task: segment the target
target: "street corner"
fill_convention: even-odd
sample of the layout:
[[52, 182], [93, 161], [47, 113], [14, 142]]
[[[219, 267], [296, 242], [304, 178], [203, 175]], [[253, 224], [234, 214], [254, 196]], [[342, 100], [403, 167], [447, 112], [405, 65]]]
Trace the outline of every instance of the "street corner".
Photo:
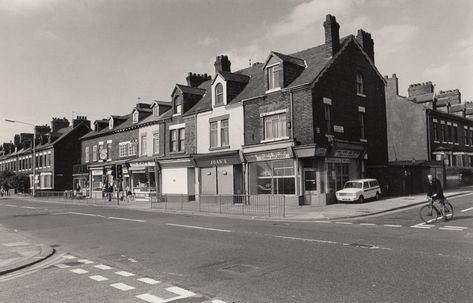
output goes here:
[[55, 252], [54, 248], [45, 244], [36, 243], [26, 238], [21, 236], [14, 232], [11, 232], [1, 227], [0, 228], [0, 276], [5, 275], [38, 263], [52, 256]]

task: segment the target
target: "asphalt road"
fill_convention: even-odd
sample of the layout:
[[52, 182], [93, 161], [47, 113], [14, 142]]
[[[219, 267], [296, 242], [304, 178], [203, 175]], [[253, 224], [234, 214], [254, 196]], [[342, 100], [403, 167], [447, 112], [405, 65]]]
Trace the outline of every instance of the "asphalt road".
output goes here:
[[69, 205], [13, 200], [0, 200], [0, 223], [4, 226], [54, 246], [59, 252], [54, 258], [36, 268], [0, 278], [0, 302], [233, 302], [471, 302], [473, 297], [473, 194], [450, 199], [455, 208], [455, 220], [428, 225], [421, 224], [418, 214], [419, 206], [402, 211], [354, 220], [334, 221], [318, 221], [306, 223], [211, 217], [148, 212], [102, 207]]

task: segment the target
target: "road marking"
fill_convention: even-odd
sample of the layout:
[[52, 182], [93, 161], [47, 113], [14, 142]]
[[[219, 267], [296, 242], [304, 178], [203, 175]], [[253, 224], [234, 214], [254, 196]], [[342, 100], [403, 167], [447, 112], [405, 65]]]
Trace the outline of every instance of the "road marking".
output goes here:
[[6, 204], [6, 206], [13, 207], [19, 207], [16, 205]]
[[87, 213], [75, 212], [67, 212], [65, 213], [59, 213], [62, 214], [70, 214], [79, 215], [88, 216], [95, 217], [99, 217], [106, 218], [102, 215], [94, 214]]
[[141, 278], [136, 280], [138, 280], [138, 281], [146, 283], [152, 285], [157, 284], [162, 282], [149, 278]]
[[415, 228], [425, 229], [429, 229], [435, 227], [432, 225], [425, 225], [427, 224], [423, 222], [415, 225], [410, 226], [410, 227]]
[[227, 303], [221, 300], [215, 299], [217, 300], [212, 300], [211, 303]]
[[331, 244], [343, 244], [341, 243], [340, 243], [332, 241], [324, 240], [311, 239], [305, 238], [292, 237], [284, 236], [279, 236], [273, 235], [273, 237], [279, 238], [292, 240], [296, 240], [310, 242], [322, 243]]
[[23, 206], [19, 207], [21, 208], [30, 209], [37, 209], [35, 207]]
[[170, 287], [166, 288], [167, 291], [172, 292], [178, 295], [177, 297], [170, 298], [165, 300], [164, 302], [169, 302], [182, 299], [187, 298], [194, 296], [195, 296], [195, 293], [179, 287], [173, 286], [174, 287]]
[[165, 300], [161, 298], [150, 294], [148, 293], [144, 293], [146, 294], [137, 295], [136, 298], [138, 298], [144, 301], [151, 303], [163, 303], [164, 301]]
[[401, 225], [396, 225], [388, 224], [383, 225], [386, 227], [395, 227], [398, 228], [403, 226]]
[[85, 270], [78, 268], [80, 269], [75, 269], [69, 270], [72, 272], [78, 274], [84, 274], [89, 272]]
[[468, 227], [454, 226], [444, 226], [450, 228], [464, 229], [468, 229]]
[[462, 231], [465, 229], [459, 228], [443, 227], [438, 228], [441, 230], [445, 230], [458, 231]]
[[109, 285], [115, 288], [123, 291], [126, 291], [131, 290], [136, 288], [123, 283], [114, 283], [114, 284]]
[[63, 269], [68, 268], [71, 266], [64, 264], [60, 263], [62, 264], [56, 264], [53, 266]]
[[354, 224], [351, 222], [336, 222], [334, 223], [341, 224], [346, 224], [344, 225]]
[[118, 271], [120, 272], [115, 272], [115, 274], [126, 277], [135, 276], [135, 274], [129, 272], [123, 271]]
[[187, 225], [174, 224], [168, 223], [165, 225], [172, 226], [187, 228], [196, 229], [205, 230], [214, 231], [225, 232], [229, 233], [233, 231], [230, 230], [218, 229], [195, 226]]
[[89, 276], [90, 279], [100, 282], [109, 280], [109, 279], [100, 275], [95, 275], [93, 276]]
[[371, 223], [360, 223], [360, 225], [365, 226], [374, 226], [377, 224]]
[[10, 243], [4, 243], [1, 245], [8, 247], [24, 246], [29, 245], [29, 243], [25, 242], [14, 242]]
[[85, 264], [91, 264], [95, 262], [85, 259], [78, 259], [80, 260], [76, 260], [79, 262]]
[[324, 223], [322, 224], [333, 223], [330, 221], [313, 221], [316, 223]]
[[466, 209], [460, 211], [462, 212], [465, 212], [471, 210], [473, 210], [473, 207], [469, 208]]
[[63, 258], [68, 259], [75, 259], [76, 257], [72, 255], [64, 255]]
[[105, 270], [113, 269], [112, 268], [112, 267], [105, 265], [101, 264], [99, 265], [95, 265], [94, 267], [98, 269]]
[[126, 218], [116, 217], [107, 217], [110, 219], [123, 220], [128, 221], [139, 222], [143, 223], [147, 222], [145, 220], [133, 219]]

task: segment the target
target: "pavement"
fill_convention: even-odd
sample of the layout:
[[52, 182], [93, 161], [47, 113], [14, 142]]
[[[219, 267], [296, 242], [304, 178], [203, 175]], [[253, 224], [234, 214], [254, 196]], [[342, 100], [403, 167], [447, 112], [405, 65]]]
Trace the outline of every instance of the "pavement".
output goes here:
[[[362, 204], [354, 203], [344, 203], [322, 206], [313, 206], [309, 205], [301, 206], [288, 206], [286, 209], [286, 214], [284, 218], [256, 217], [261, 220], [307, 221], [324, 220], [336, 220], [350, 219], [386, 213], [411, 207], [428, 202], [425, 194], [418, 194], [416, 195], [381, 199], [377, 201], [368, 201]], [[46, 259], [55, 253], [54, 248], [48, 246], [40, 243], [36, 243], [33, 239], [29, 239], [13, 230], [8, 230], [0, 225], [0, 276], [33, 265]], [[116, 205], [104, 203], [100, 203], [100, 205], [121, 208], [125, 208], [137, 210], [194, 214], [209, 216], [249, 218], [246, 216], [206, 213], [184, 210], [166, 210], [150, 208], [149, 203], [141, 203]], [[473, 194], [473, 186], [444, 191], [447, 198], [464, 195]], [[77, 202], [73, 200], [43, 200], [35, 199], [35, 201], [42, 202], [51, 202], [84, 205], [84, 201]]]

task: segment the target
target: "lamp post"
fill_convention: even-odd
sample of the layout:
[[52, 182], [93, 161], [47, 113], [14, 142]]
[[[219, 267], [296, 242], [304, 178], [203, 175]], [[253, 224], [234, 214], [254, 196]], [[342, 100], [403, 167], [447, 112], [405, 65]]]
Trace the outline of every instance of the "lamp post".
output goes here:
[[36, 167], [36, 126], [37, 125], [29, 123], [20, 121], [5, 119], [6, 122], [23, 124], [33, 126], [33, 141], [32, 150], [33, 148], [32, 155], [32, 167], [33, 179], [32, 196], [35, 197], [36, 185], [36, 171], [35, 173]]

